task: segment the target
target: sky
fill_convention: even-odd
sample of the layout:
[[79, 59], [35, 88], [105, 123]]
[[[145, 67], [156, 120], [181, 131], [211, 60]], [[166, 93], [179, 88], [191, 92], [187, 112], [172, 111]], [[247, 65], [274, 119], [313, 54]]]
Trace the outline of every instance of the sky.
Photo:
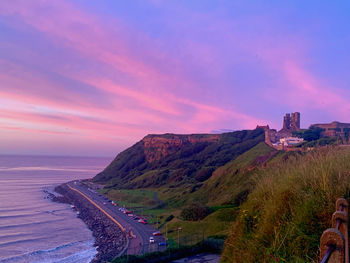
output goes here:
[[280, 130], [284, 113], [297, 111], [301, 113], [301, 126], [307, 128], [310, 124], [337, 121], [350, 122], [350, 1], [296, 1], [176, 0], [136, 0], [128, 1], [90, 0], [2, 0], [0, 4], [0, 154], [38, 154], [63, 155], [113, 156], [140, 140], [148, 134], [171, 133], [207, 133], [231, 130], [253, 129], [258, 125], [268, 125]]

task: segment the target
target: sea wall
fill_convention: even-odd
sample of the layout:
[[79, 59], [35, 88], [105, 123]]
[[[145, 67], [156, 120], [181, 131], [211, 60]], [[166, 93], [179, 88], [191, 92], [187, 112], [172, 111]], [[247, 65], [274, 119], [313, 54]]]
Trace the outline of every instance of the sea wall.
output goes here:
[[102, 262], [113, 259], [121, 253], [127, 245], [127, 238], [120, 228], [115, 224], [105, 215], [82, 196], [68, 188], [66, 184], [55, 187], [55, 191], [63, 196], [54, 196], [52, 201], [67, 203], [74, 205], [76, 210], [79, 212], [78, 217], [84, 221], [84, 222], [93, 233], [95, 240], [95, 245], [97, 248], [98, 253], [93, 260], [92, 263]]

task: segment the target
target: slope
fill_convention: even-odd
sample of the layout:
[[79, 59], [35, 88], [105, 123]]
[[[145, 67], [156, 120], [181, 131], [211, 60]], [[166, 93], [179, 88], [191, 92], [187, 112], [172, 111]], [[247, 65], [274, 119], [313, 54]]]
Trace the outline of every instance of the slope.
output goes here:
[[171, 188], [178, 187], [183, 184], [189, 184], [194, 185], [208, 179], [214, 170], [223, 165], [250, 149], [264, 140], [264, 131], [261, 129], [246, 130], [220, 134], [204, 134], [182, 135], [169, 134], [159, 135], [148, 135], [139, 142], [117, 155], [110, 165], [95, 177], [93, 181], [104, 184], [110, 188], [114, 187], [127, 189], [142, 188], [158, 188], [165, 185]]

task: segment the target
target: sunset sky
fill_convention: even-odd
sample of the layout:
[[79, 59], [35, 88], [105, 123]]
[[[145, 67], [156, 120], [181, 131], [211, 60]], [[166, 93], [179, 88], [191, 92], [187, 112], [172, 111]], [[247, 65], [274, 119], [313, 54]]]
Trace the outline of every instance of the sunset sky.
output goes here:
[[207, 133], [227, 130], [254, 129], [257, 124], [268, 124], [274, 128], [281, 129], [283, 115], [287, 112], [301, 111], [301, 127], [307, 127], [312, 123], [339, 121], [350, 123], [350, 1], [240, 1], [184, 0], [180, 1], [140, 0], [123, 1], [97, 0], [1, 0], [0, 8], [0, 154], [43, 154], [112, 156], [151, 133]]

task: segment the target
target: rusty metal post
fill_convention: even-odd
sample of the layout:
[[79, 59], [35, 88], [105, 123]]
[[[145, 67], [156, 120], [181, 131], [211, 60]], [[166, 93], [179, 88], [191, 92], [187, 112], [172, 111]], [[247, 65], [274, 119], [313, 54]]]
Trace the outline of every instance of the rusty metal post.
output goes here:
[[345, 240], [343, 234], [338, 230], [334, 228], [330, 228], [326, 230], [322, 234], [321, 238], [320, 247], [320, 254], [321, 258], [323, 258], [327, 251], [329, 247], [334, 247], [334, 250], [329, 259], [327, 262], [330, 263], [344, 263], [345, 261]]
[[336, 202], [336, 209], [337, 211], [333, 214], [332, 219], [332, 227], [336, 227], [337, 223], [337, 221], [342, 223], [339, 226], [339, 231], [343, 234], [345, 241], [345, 263], [349, 263], [349, 250], [348, 229], [348, 202], [343, 198], [339, 198]]

